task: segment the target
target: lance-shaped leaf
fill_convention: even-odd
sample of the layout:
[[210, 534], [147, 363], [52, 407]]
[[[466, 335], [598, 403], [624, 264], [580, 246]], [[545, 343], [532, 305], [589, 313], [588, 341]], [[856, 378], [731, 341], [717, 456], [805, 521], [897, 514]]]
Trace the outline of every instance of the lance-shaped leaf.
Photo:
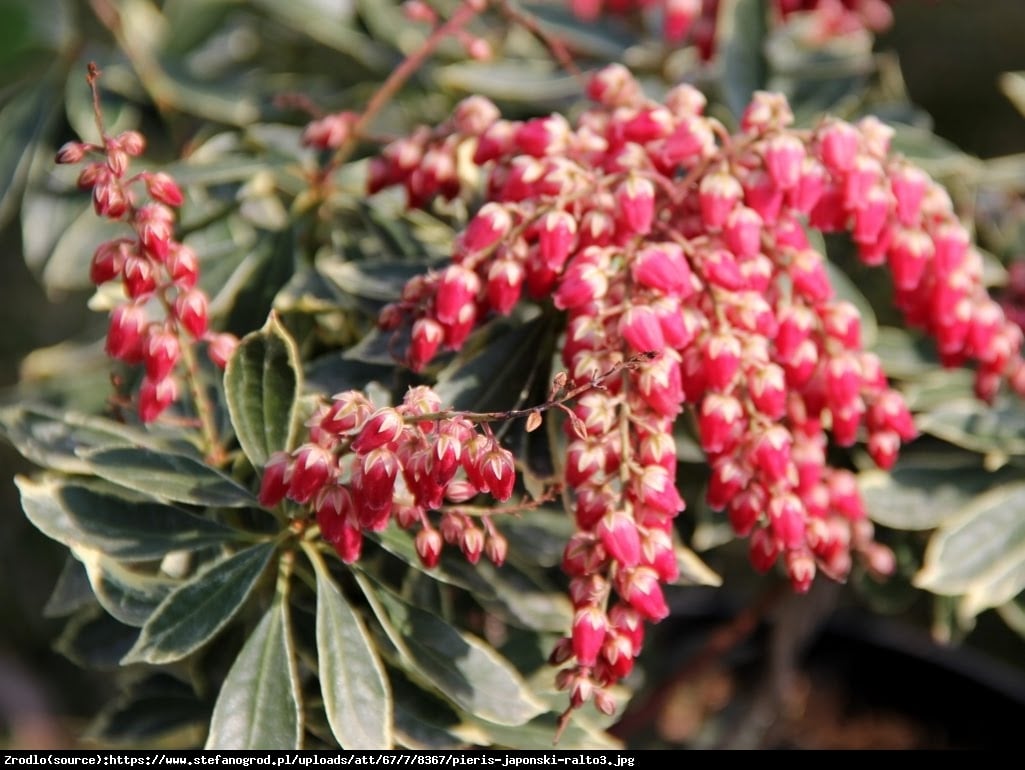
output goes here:
[[81, 547], [74, 549], [75, 556], [83, 562], [95, 597], [106, 611], [119, 622], [135, 627], [142, 627], [158, 606], [177, 586], [178, 582], [166, 576], [138, 571], [95, 550]]
[[404, 658], [410, 676], [430, 683], [446, 699], [470, 713], [489, 722], [513, 726], [524, 724], [547, 709], [534, 698], [529, 688], [514, 667], [491, 647], [473, 635], [460, 631], [439, 617], [408, 604], [383, 587], [373, 585], [365, 576], [357, 575], [359, 582], [389, 638]]
[[57, 651], [81, 667], [102, 670], [115, 670], [119, 668], [122, 657], [137, 639], [139, 633], [138, 629], [120, 623], [96, 605], [92, 605], [76, 612], [68, 621], [54, 645]]
[[565, 43], [569, 49], [580, 54], [611, 61], [621, 61], [627, 51], [636, 41], [630, 33], [629, 27], [613, 14], [602, 14], [593, 19], [582, 19], [573, 14], [570, 8], [564, 5], [541, 1], [522, 4], [537, 17], [543, 28]]
[[96, 475], [121, 486], [168, 501], [215, 507], [243, 507], [256, 504], [256, 500], [251, 493], [226, 475], [195, 458], [184, 455], [131, 447], [116, 447], [85, 452], [83, 457]]
[[16, 211], [23, 185], [35, 152], [35, 143], [54, 115], [54, 105], [49, 97], [54, 79], [51, 75], [41, 83], [37, 81], [9, 100], [0, 111], [0, 134], [6, 138], [0, 151], [0, 223], [5, 223], [9, 216]]
[[228, 673], [215, 705], [205, 748], [211, 750], [297, 749], [301, 747], [302, 729], [301, 697], [288, 612], [288, 603], [279, 596], [247, 640]]
[[194, 745], [202, 739], [209, 716], [209, 705], [198, 698], [190, 685], [164, 673], [156, 673], [141, 680], [129, 682], [124, 691], [102, 709], [85, 733], [87, 739], [104, 745], [131, 748], [151, 747], [155, 745]]
[[1025, 454], [1025, 410], [1020, 403], [1011, 401], [999, 402], [992, 407], [970, 398], [965, 398], [958, 400], [947, 400], [924, 414], [919, 415], [916, 421], [921, 432], [930, 434], [961, 447], [978, 452], [996, 451], [1017, 454]]
[[226, 368], [225, 389], [231, 420], [243, 450], [255, 467], [263, 467], [271, 453], [291, 448], [295, 438], [297, 401], [301, 388], [301, 373], [297, 346], [273, 313], [263, 328], [244, 337]]
[[966, 601], [960, 612], [970, 616], [988, 607], [996, 606], [1010, 600], [1025, 587], [1025, 517], [1021, 514], [1025, 506], [1025, 483], [1019, 482], [1004, 485], [978, 497], [937, 531], [926, 550], [924, 566], [915, 578], [915, 585], [945, 595], [966, 595]]
[[261, 543], [226, 558], [202, 572], [170, 594], [161, 604], [146, 623], [137, 642], [124, 658], [124, 663], [143, 662], [158, 664], [178, 660], [193, 652], [219, 632], [234, 616], [244, 604], [255, 584], [265, 569], [274, 550], [274, 543]]
[[874, 521], [889, 527], [904, 530], [925, 530], [932, 529], [957, 517], [974, 497], [999, 484], [1013, 480], [1019, 472], [1009, 467], [991, 473], [981, 466], [978, 456], [951, 452], [923, 454], [908, 454], [906, 460], [903, 456], [891, 471], [868, 470], [859, 474], [859, 486], [869, 514]]
[[393, 710], [390, 689], [383, 667], [376, 654], [373, 643], [358, 614], [352, 609], [330, 575], [323, 561], [314, 548], [306, 548], [316, 572], [317, 590], [317, 609], [316, 632], [320, 684], [327, 716], [333, 734], [344, 749], [389, 749], [393, 742], [392, 732]]
[[755, 91], [765, 88], [768, 75], [768, 66], [765, 55], [764, 47], [768, 32], [767, 23], [767, 10], [765, 0], [728, 0], [719, 11], [719, 23], [723, 26], [720, 33], [725, 39], [722, 54], [722, 65], [723, 71], [721, 85], [725, 102], [735, 116], [740, 117]]
[[95, 601], [94, 596], [85, 567], [72, 555], [68, 554], [56, 584], [46, 604], [43, 608], [43, 615], [48, 618], [65, 617], [86, 606], [92, 605]]
[[442, 87], [467, 93], [478, 93], [495, 99], [553, 105], [579, 93], [579, 86], [572, 77], [548, 66], [524, 66], [523, 62], [499, 62], [483, 64], [479, 62], [446, 65], [435, 72], [435, 79]]
[[157, 450], [164, 441], [150, 432], [144, 431], [107, 419], [63, 410], [43, 404], [10, 405], [0, 410], [0, 431], [25, 458], [41, 466], [68, 473], [83, 474], [92, 473], [89, 464], [79, 453], [90, 449], [115, 446], [139, 446]]
[[540, 317], [527, 323], [511, 327], [503, 323], [494, 323], [475, 336], [462, 354], [440, 373], [435, 390], [443, 404], [459, 409], [482, 411], [515, 408], [522, 400], [532, 372], [536, 371], [536, 365], [548, 325], [547, 319]]
[[162, 558], [167, 552], [175, 550], [191, 550], [234, 539], [238, 533], [218, 523], [173, 507], [149, 502], [133, 501], [100, 491], [93, 483], [45, 476], [38, 481], [18, 476], [16, 483], [21, 493], [22, 505], [29, 520], [46, 535], [71, 548], [80, 546], [97, 550], [113, 558], [134, 561]]

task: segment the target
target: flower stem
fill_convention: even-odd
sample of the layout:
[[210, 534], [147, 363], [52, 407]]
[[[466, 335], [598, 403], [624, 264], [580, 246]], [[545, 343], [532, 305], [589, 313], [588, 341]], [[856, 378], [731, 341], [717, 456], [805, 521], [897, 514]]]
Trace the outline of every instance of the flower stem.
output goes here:
[[407, 57], [389, 76], [373, 95], [346, 139], [335, 153], [324, 172], [325, 177], [343, 164], [353, 152], [359, 139], [366, 134], [372, 122], [412, 75], [416, 72], [445, 39], [461, 29], [479, 14], [484, 4], [470, 0], [466, 0], [455, 12], [449, 20], [435, 29], [419, 48]]

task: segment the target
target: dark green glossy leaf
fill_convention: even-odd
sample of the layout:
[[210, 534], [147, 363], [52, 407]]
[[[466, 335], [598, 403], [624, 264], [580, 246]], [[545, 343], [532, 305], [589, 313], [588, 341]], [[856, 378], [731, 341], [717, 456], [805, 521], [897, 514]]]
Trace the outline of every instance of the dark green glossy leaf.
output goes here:
[[79, 480], [46, 477], [36, 480], [19, 477], [15, 480], [20, 491], [23, 508], [30, 521], [45, 534], [70, 548], [83, 547], [97, 550], [113, 558], [133, 561], [160, 559], [172, 550], [191, 550], [237, 538], [237, 533], [224, 526], [173, 507], [126, 499], [106, 492], [101, 486]]
[[135, 627], [143, 626], [159, 605], [178, 585], [178, 581], [151, 571], [145, 572], [114, 560], [95, 550], [81, 547], [74, 549], [75, 556], [80, 559], [85, 567], [94, 593], [101, 606], [119, 622]]
[[282, 232], [264, 234], [260, 241], [232, 273], [230, 282], [218, 292], [216, 301], [219, 306], [230, 305], [230, 310], [226, 315], [225, 328], [241, 336], [261, 325], [272, 309], [277, 295], [293, 276], [295, 269], [295, 232], [289, 229]]
[[57, 651], [79, 666], [102, 670], [114, 670], [120, 667], [123, 656], [132, 647], [139, 635], [138, 629], [128, 626], [117, 621], [99, 607], [95, 606], [85, 608], [75, 613], [65, 626], [54, 646]]
[[83, 456], [95, 474], [121, 486], [168, 501], [213, 507], [245, 507], [257, 503], [252, 494], [229, 477], [193, 457], [130, 447], [116, 447], [87, 451]]
[[512, 326], [496, 323], [484, 329], [472, 339], [464, 350], [452, 363], [439, 373], [435, 389], [443, 404], [460, 410], [483, 411], [514, 409], [523, 400], [530, 377], [544, 348], [543, 344], [548, 328], [547, 318], [540, 317], [523, 324]]
[[920, 337], [915, 336], [906, 330], [882, 325], [878, 330], [872, 350], [879, 357], [888, 376], [901, 379], [910, 379], [928, 371], [934, 370], [937, 365], [935, 354], [929, 343]]
[[583, 20], [572, 13], [570, 9], [560, 4], [548, 2], [524, 3], [524, 7], [539, 19], [542, 27], [562, 41], [573, 51], [603, 60], [614, 61], [622, 60], [627, 49], [637, 42], [622, 23], [612, 14], [602, 14], [595, 20]]
[[503, 62], [485, 63], [475, 62], [446, 65], [435, 71], [435, 79], [441, 87], [465, 93], [478, 93], [496, 100], [529, 103], [534, 109], [542, 105], [554, 106], [567, 99], [579, 95], [580, 86], [576, 79], [569, 75], [549, 67], [529, 66], [523, 62]]
[[52, 86], [52, 76], [26, 88], [0, 108], [0, 134], [3, 138], [0, 148], [0, 227], [17, 211], [23, 186], [36, 151], [35, 144], [53, 116], [54, 108], [49, 91]]
[[317, 590], [317, 615], [316, 628], [319, 676], [326, 714], [334, 736], [344, 749], [386, 749], [392, 747], [392, 701], [388, 681], [371, 639], [359, 616], [351, 607], [332, 578], [319, 554], [312, 547], [307, 550], [316, 572]]
[[1009, 468], [994, 473], [984, 469], [978, 461], [966, 462], [972, 458], [958, 453], [952, 457], [950, 452], [945, 455], [934, 454], [921, 457], [910, 455], [901, 458], [891, 472], [867, 471], [859, 475], [860, 490], [871, 518], [880, 524], [900, 530], [922, 530], [933, 529], [959, 513], [972, 498], [990, 488], [1011, 480], [1020, 472]]
[[84, 607], [95, 603], [95, 599], [86, 569], [79, 560], [70, 555], [66, 559], [55, 586], [43, 610], [43, 616], [51, 618], [67, 616]]
[[395, 62], [379, 43], [358, 32], [351, 24], [353, 3], [348, 0], [254, 0], [254, 4], [283, 24], [358, 61], [362, 66], [384, 71]]
[[[22, 199], [21, 212], [21, 229], [24, 259], [29, 268], [37, 274], [41, 274], [61, 238], [88, 206], [72, 186], [74, 177], [66, 179], [65, 193], [56, 193], [43, 187], [42, 183], [34, 180], [28, 186]], [[46, 158], [47, 163], [53, 159]]]
[[124, 224], [97, 217], [91, 206], [84, 207], [70, 225], [65, 229], [42, 267], [42, 280], [47, 289], [53, 291], [73, 291], [93, 288], [89, 276], [90, 261], [97, 246], [102, 242], [125, 235]]
[[317, 260], [317, 270], [331, 281], [343, 292], [363, 298], [380, 302], [388, 302], [397, 299], [408, 280], [424, 271], [424, 264], [399, 261], [377, 261], [370, 263], [340, 260], [336, 258], [324, 257]]
[[163, 6], [163, 14], [169, 28], [175, 31], [166, 42], [165, 53], [173, 55], [183, 54], [207, 40], [217, 32], [228, 15], [237, 5], [236, 0], [167, 0]]
[[1019, 481], [1003, 485], [973, 499], [937, 531], [926, 550], [924, 565], [914, 580], [919, 587], [946, 595], [965, 595], [962, 611], [969, 616], [989, 607], [997, 606], [1010, 600], [1025, 588], [1025, 507], [1025, 483]]
[[395, 373], [394, 365], [371, 364], [347, 358], [342, 354], [335, 352], [316, 358], [306, 366], [304, 380], [310, 390], [332, 394], [351, 389], [363, 390], [370, 381], [389, 382]]
[[382, 548], [409, 566], [430, 576], [433, 580], [469, 591], [479, 596], [494, 597], [494, 589], [480, 575], [477, 571], [463, 560], [454, 559], [450, 561], [445, 559], [437, 566], [429, 569], [424, 566], [417, 555], [412, 538], [408, 533], [389, 526], [385, 531], [368, 535], [380, 544]]
[[437, 616], [406, 603], [383, 587], [372, 586], [366, 578], [360, 577], [360, 583], [390, 639], [399, 649], [407, 663], [409, 675], [427, 680], [448, 700], [484, 720], [498, 724], [521, 725], [544, 711], [516, 670], [495, 650], [473, 635], [460, 631]]
[[725, 102], [738, 120], [756, 90], [765, 89], [768, 76], [768, 66], [766, 61], [764, 47], [768, 32], [768, 10], [766, 0], [732, 0], [732, 9], [727, 6], [720, 10], [720, 21], [726, 23], [722, 33], [726, 38], [721, 52], [722, 67], [722, 78], [721, 85]]
[[[507, 747], [518, 750], [539, 751], [550, 751], [552, 747], [552, 733], [555, 715], [546, 714], [524, 725], [511, 727], [473, 720], [473, 726], [481, 733], [476, 741], [489, 747]], [[589, 723], [589, 720], [574, 718], [559, 736], [558, 746], [559, 750], [585, 750], [590, 752], [615, 750], [622, 745], [604, 731]], [[469, 729], [464, 732], [474, 734]]]
[[567, 597], [545, 581], [534, 579], [507, 562], [501, 570], [488, 563], [481, 562], [475, 567], [494, 592], [488, 596], [474, 595], [489, 612], [516, 626], [540, 632], [563, 633], [572, 624], [572, 606]]
[[418, 750], [433, 749], [437, 750], [461, 748], [467, 743], [456, 736], [460, 725], [459, 714], [445, 701], [431, 693], [416, 686], [399, 672], [394, 672], [393, 680], [396, 743], [403, 748]]
[[276, 316], [272, 315], [262, 329], [243, 338], [225, 371], [225, 389], [230, 416], [243, 451], [255, 467], [263, 467], [272, 452], [290, 449], [295, 441], [297, 400], [301, 389], [301, 369], [296, 345]]
[[835, 292], [836, 299], [850, 302], [857, 310], [860, 318], [862, 342], [866, 348], [872, 348], [877, 336], [878, 326], [875, 313], [870, 302], [850, 278], [831, 261], [827, 259], [826, 266], [827, 274]]
[[898, 152], [915, 161], [930, 163], [928, 165], [941, 164], [934, 168], [934, 173], [942, 173], [945, 169], [960, 168], [974, 169], [978, 161], [965, 155], [955, 145], [924, 128], [898, 123], [891, 125], [895, 130], [891, 143], [893, 151]]
[[155, 434], [100, 417], [90, 416], [45, 405], [28, 403], [3, 407], [0, 411], [0, 431], [26, 459], [44, 467], [68, 473], [79, 474], [91, 473], [90, 464], [79, 455], [89, 449], [129, 445], [156, 449], [174, 445]]
[[205, 748], [210, 750], [301, 749], [302, 733], [301, 695], [295, 661], [295, 650], [289, 626], [288, 603], [279, 598], [268, 610], [243, 647], [224, 681], [215, 705]]
[[105, 706], [87, 730], [85, 736], [89, 741], [108, 746], [137, 749], [152, 748], [157, 745], [190, 748], [201, 744], [209, 718], [210, 706], [198, 698], [189, 685], [167, 674], [159, 673], [130, 683], [114, 701]]
[[402, 351], [406, 349], [402, 340], [395, 342], [393, 333], [374, 328], [365, 335], [357, 344], [345, 351], [342, 358], [365, 364], [391, 368], [395, 367], [397, 361], [401, 360]]
[[264, 572], [275, 549], [274, 543], [262, 543], [234, 554], [218, 562], [175, 590], [158, 607], [144, 627], [137, 643], [125, 657], [124, 662], [167, 663], [184, 657], [200, 647], [220, 631], [244, 605], [256, 583]]
[[980, 452], [998, 451], [1013, 454], [1025, 454], [1025, 407], [1015, 399], [989, 406], [970, 397], [938, 404], [928, 412], [919, 416], [917, 422], [919, 430], [970, 450]]

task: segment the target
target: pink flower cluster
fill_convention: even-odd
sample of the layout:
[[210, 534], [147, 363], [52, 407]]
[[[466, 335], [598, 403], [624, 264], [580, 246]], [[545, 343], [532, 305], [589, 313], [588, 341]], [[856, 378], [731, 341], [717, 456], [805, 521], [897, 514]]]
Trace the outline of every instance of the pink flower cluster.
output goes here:
[[1003, 377], [1023, 390], [1022, 334], [983, 289], [980, 260], [944, 191], [920, 170], [889, 152], [891, 131], [872, 117], [853, 124], [827, 118], [811, 131], [796, 131], [783, 96], [758, 92], [734, 135], [704, 113], [705, 97], [686, 84], [670, 90], [661, 102], [648, 99], [627, 69], [614, 64], [593, 76], [588, 93], [597, 104], [572, 123], [560, 115], [510, 122], [482, 97], [467, 98], [445, 125], [392, 142], [371, 165], [370, 188], [403, 185], [413, 206], [461, 192], [455, 169], [457, 153], [472, 158], [485, 176], [485, 201], [457, 240], [449, 268], [413, 279], [380, 319], [385, 329], [411, 323], [410, 367], [421, 370], [441, 348], [458, 349], [472, 329], [491, 314], [507, 314], [524, 296], [552, 303], [567, 316], [561, 355], [573, 384], [617, 372], [574, 404], [564, 470], [577, 526], [563, 560], [576, 613], [571, 633], [552, 654], [574, 707], [593, 697], [601, 710], [612, 708], [605, 688], [626, 674], [640, 649], [644, 623], [668, 614], [661, 586], [677, 577], [671, 521], [685, 506], [676, 488], [675, 420], [686, 406], [693, 412], [712, 473], [706, 498], [713, 509], [725, 510], [737, 534], [750, 537], [752, 563], [762, 571], [781, 561], [796, 590], [807, 590], [817, 570], [843, 580], [856, 554], [878, 574], [893, 571], [893, 554], [874, 540], [852, 472], [827, 466], [826, 446], [865, 440], [876, 463], [887, 469], [916, 428], [900, 394], [890, 388], [877, 356], [863, 349], [857, 308], [835, 297], [824, 256], [810, 243], [808, 229], [849, 232], [865, 264], [886, 266], [894, 280], [896, 303], [910, 322], [934, 337], [946, 364], [975, 360], [979, 395], [991, 397]]
[[[661, 10], [665, 40], [675, 43], [688, 41], [696, 46], [702, 58], [707, 61], [715, 55], [717, 25], [719, 14], [719, 0], [570, 0], [570, 8], [577, 17], [587, 20], [596, 19], [602, 12], [623, 15], [656, 8]], [[797, 13], [813, 14], [814, 27], [811, 33], [815, 40], [822, 41], [860, 30], [883, 31], [892, 26], [893, 16], [890, 6], [894, 0], [774, 0], [773, 11], [782, 22]]]
[[[174, 238], [175, 209], [182, 205], [183, 193], [173, 178], [164, 172], [143, 172], [128, 177], [130, 159], [143, 153], [145, 142], [140, 133], [131, 130], [112, 137], [104, 137], [102, 146], [74, 141], [66, 143], [57, 153], [56, 162], [75, 165], [94, 155], [100, 158], [88, 161], [78, 177], [78, 187], [91, 191], [96, 215], [128, 225], [132, 235], [108, 240], [97, 247], [90, 265], [90, 278], [96, 286], [119, 279], [127, 300], [112, 311], [106, 341], [106, 351], [112, 358], [131, 364], [142, 364], [146, 370], [138, 394], [138, 411], [141, 421], [149, 423], [158, 418], [179, 396], [179, 384], [174, 374], [181, 360], [183, 346], [206, 340], [211, 361], [223, 368], [238, 342], [234, 336], [209, 332], [206, 294], [196, 286], [199, 271], [197, 257], [193, 250]], [[148, 200], [141, 202], [137, 187], [144, 187]]]
[[[516, 479], [512, 454], [500, 446], [485, 424], [482, 430], [464, 416], [443, 416], [438, 395], [426, 386], [410, 388], [401, 405], [376, 409], [366, 396], [356, 390], [335, 394], [330, 404], [321, 405], [307, 424], [310, 440], [291, 453], [279, 452], [270, 458], [264, 470], [259, 497], [261, 504], [271, 508], [286, 498], [314, 510], [321, 533], [346, 564], [360, 559], [365, 531], [382, 531], [393, 519], [401, 529], [417, 528], [414, 545], [422, 563], [431, 568], [438, 563], [444, 542], [457, 546], [471, 563], [477, 563], [482, 553], [497, 565], [504, 561], [508, 544], [487, 515], [474, 516], [465, 504], [483, 492], [501, 502], [510, 499]], [[440, 527], [435, 527], [428, 513], [441, 510]]]

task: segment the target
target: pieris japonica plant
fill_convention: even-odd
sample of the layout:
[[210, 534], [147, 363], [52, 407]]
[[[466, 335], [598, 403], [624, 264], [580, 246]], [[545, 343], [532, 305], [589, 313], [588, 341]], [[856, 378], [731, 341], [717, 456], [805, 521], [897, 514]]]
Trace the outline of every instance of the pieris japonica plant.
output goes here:
[[[690, 586], [764, 583], [800, 596], [822, 581], [874, 588], [907, 581], [958, 602], [948, 629], [993, 606], [1022, 626], [1020, 525], [1007, 511], [1024, 494], [1013, 472], [1021, 457], [1025, 368], [1014, 281], [997, 297], [1002, 262], [973, 240], [974, 221], [914, 150], [926, 132], [875, 117], [871, 77], [845, 85], [838, 115], [816, 107], [796, 61], [837, 63], [872, 69], [871, 34], [893, 23], [888, 2], [852, 2], [414, 2], [362, 4], [350, 19], [324, 19], [280, 1], [174, 38], [175, 3], [96, 2], [96, 18], [114, 40], [111, 53], [73, 75], [55, 158], [33, 160], [22, 208], [25, 243], [54, 289], [91, 285], [102, 343], [37, 353], [26, 362], [23, 388], [1, 415], [5, 436], [42, 471], [17, 480], [26, 516], [71, 553], [47, 611], [70, 619], [59, 646], [76, 661], [126, 670], [124, 694], [93, 725], [94, 741], [138, 745], [157, 740], [215, 748], [548, 746], [608, 748], [632, 693], [647, 687], [646, 645]], [[237, 75], [215, 38], [283, 26], [288, 47], [326, 46], [324, 66], [296, 73], [273, 70], [235, 94], [185, 80], [160, 56]], [[696, 51], [677, 76], [642, 55], [633, 69], [608, 53], [625, 36], [666, 55]], [[973, 186], [987, 185], [987, 166], [958, 155]], [[922, 555], [923, 539], [894, 530], [936, 530]], [[943, 494], [952, 467], [967, 483]], [[945, 446], [945, 466], [927, 462]]]

